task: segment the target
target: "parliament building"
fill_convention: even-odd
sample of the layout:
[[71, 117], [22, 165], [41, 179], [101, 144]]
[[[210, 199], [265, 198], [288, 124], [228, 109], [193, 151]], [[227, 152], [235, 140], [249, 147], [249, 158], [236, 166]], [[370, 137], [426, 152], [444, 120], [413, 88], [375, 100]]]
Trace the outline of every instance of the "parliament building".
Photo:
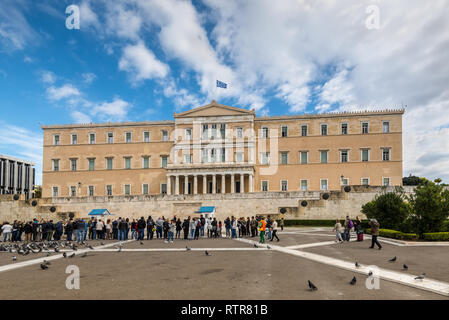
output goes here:
[[90, 124], [43, 125], [43, 198], [74, 197], [157, 195], [185, 195], [275, 192], [341, 190], [343, 186], [367, 185], [372, 186], [400, 186], [402, 182], [402, 118], [404, 110], [395, 110], [310, 114], [287, 116], [256, 116], [255, 111], [220, 104], [212, 100], [210, 104], [173, 115], [175, 120]]

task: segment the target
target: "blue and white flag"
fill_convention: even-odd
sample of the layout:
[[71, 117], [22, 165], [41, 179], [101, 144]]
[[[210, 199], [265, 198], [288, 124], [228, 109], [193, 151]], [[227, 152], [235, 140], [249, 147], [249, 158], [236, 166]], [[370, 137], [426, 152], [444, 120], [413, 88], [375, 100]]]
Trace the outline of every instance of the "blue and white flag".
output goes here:
[[227, 88], [227, 84], [218, 80], [216, 82], [216, 87], [225, 88], [225, 89]]

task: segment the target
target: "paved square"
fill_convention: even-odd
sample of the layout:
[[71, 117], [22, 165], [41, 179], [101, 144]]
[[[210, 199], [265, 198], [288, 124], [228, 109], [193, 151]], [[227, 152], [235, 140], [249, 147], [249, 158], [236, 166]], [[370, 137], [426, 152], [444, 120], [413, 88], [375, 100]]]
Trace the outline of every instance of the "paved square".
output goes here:
[[[162, 240], [124, 242], [120, 253], [118, 241], [104, 241], [104, 247], [97, 241], [89, 241], [94, 250], [80, 246], [74, 258], [62, 258], [61, 253], [52, 253], [49, 258], [43, 253], [24, 256], [0, 251], [0, 299], [305, 299], [449, 299], [448, 246], [413, 247], [386, 243], [381, 251], [368, 249], [370, 241], [336, 244], [329, 228], [289, 228], [279, 233], [280, 242], [268, 242], [270, 249], [260, 245], [256, 249], [253, 244], [255, 238], [225, 239], [176, 240], [172, 243], [166, 243]], [[66, 269], [67, 265], [76, 265], [80, 271], [80, 290], [70, 290], [66, 288]], [[365, 285], [368, 264], [380, 267], [380, 289], [368, 290]], [[48, 270], [40, 270], [40, 264], [44, 258], [51, 262]], [[309, 279], [318, 287], [317, 291], [310, 292], [306, 283]], [[427, 278], [421, 281], [412, 278], [426, 271]], [[353, 286], [348, 283], [355, 275], [358, 283]], [[358, 270], [353, 265], [356, 260], [363, 266]], [[401, 271], [404, 262], [410, 267], [408, 271]], [[397, 262], [392, 263], [387, 260], [397, 255]], [[18, 257], [16, 263], [11, 259], [14, 254]], [[86, 251], [88, 256], [81, 257]], [[72, 250], [68, 250], [67, 254], [72, 254]]]

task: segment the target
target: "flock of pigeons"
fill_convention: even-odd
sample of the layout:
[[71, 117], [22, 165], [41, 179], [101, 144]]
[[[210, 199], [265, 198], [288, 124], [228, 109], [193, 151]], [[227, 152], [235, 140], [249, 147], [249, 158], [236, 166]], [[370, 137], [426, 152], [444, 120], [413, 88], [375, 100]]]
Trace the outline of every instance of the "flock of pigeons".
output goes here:
[[[312, 291], [318, 290], [317, 286], [313, 284], [309, 279], [308, 282], [308, 286], [311, 292]], [[424, 280], [426, 273], [422, 273], [422, 274], [414, 278], [416, 280]], [[354, 276], [349, 283], [351, 285], [356, 285], [357, 281], [357, 278]], [[397, 256], [394, 257], [388, 260], [391, 263], [393, 263], [397, 261]], [[405, 264], [403, 264], [403, 268], [402, 269], [403, 271], [407, 271], [408, 270], [408, 266]], [[362, 267], [361, 266], [356, 260], [355, 265], [355, 267], [358, 268]], [[370, 271], [368, 272], [368, 276], [372, 276], [374, 272]]]

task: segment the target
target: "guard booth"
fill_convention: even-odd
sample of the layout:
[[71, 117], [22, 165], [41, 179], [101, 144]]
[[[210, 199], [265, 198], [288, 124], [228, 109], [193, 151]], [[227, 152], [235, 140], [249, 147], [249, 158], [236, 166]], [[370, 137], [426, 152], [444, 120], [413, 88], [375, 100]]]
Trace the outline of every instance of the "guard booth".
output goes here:
[[213, 219], [214, 217], [215, 211], [215, 207], [213, 206], [203, 206], [197, 211], [194, 212], [199, 214], [208, 220], [211, 218]]

